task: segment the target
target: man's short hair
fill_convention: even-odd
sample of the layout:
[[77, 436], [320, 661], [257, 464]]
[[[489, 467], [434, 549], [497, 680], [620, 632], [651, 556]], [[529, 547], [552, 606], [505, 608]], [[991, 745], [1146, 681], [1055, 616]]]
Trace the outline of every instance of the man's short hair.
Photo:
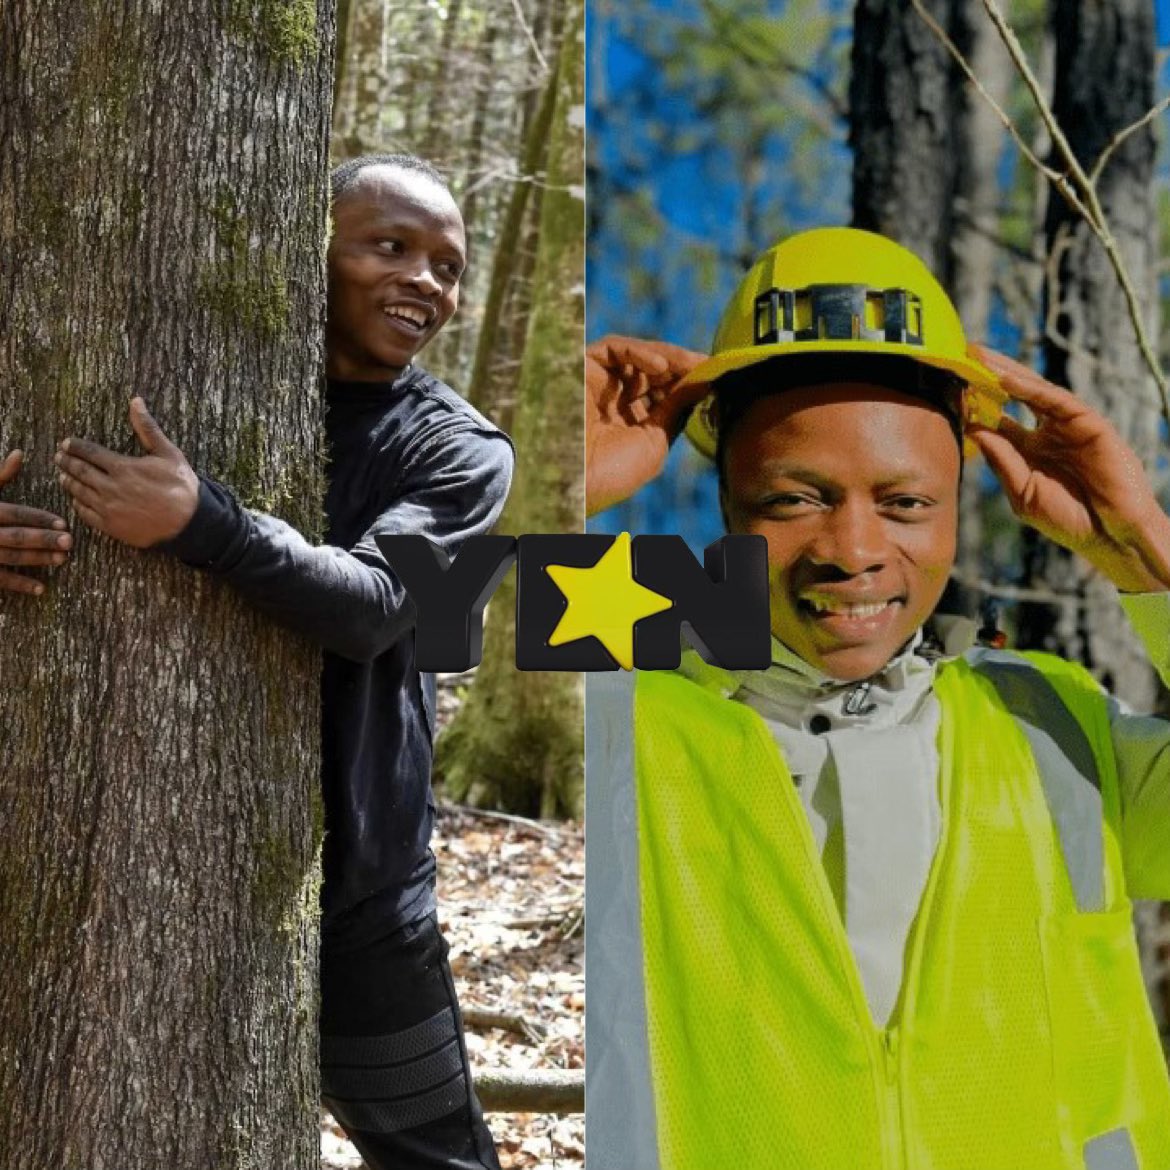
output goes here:
[[716, 398], [717, 442], [715, 459], [721, 485], [725, 483], [726, 442], [752, 405], [761, 398], [789, 390], [831, 383], [863, 383], [891, 389], [921, 400], [939, 410], [946, 418], [961, 450], [963, 445], [963, 430], [961, 396], [965, 383], [955, 375], [903, 356], [819, 353], [791, 355], [771, 359], [725, 374], [712, 384]]
[[414, 155], [398, 153], [378, 153], [360, 156], [343, 162], [333, 169], [330, 177], [332, 198], [334, 202], [354, 185], [362, 171], [370, 167], [385, 166], [421, 175], [449, 192], [448, 183], [432, 164]]

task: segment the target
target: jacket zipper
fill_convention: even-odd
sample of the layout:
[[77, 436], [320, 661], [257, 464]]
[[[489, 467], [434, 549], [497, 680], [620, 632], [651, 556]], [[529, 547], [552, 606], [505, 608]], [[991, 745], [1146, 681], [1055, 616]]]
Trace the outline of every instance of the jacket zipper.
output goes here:
[[885, 1083], [882, 1094], [886, 1117], [884, 1129], [890, 1140], [887, 1144], [888, 1165], [899, 1170], [905, 1168], [901, 1090], [899, 1076], [899, 1050], [900, 1030], [895, 1026], [880, 1032], [881, 1060], [885, 1075]]

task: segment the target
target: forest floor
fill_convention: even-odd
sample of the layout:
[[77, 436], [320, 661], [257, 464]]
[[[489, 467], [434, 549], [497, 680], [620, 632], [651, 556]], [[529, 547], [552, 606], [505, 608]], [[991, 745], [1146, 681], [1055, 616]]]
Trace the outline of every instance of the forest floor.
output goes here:
[[[584, 846], [582, 826], [571, 822], [541, 823], [441, 805], [433, 845], [438, 862], [439, 918], [451, 947], [450, 960], [462, 1007], [469, 1016], [466, 1039], [473, 1070], [583, 1069], [584, 1065]], [[487, 1114], [503, 1170], [580, 1170], [584, 1165], [584, 1118], [580, 1115], [510, 1114]], [[323, 1111], [321, 1129], [321, 1170], [357, 1170], [363, 1162], [332, 1119]], [[507, 1030], [475, 1022], [478, 1013], [496, 1013], [509, 1018]], [[440, 690], [440, 714], [449, 716], [452, 687]]]

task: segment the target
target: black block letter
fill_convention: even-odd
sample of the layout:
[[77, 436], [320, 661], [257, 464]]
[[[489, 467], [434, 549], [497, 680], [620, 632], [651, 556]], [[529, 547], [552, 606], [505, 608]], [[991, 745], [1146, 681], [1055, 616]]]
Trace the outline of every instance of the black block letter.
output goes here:
[[634, 663], [638, 669], [673, 669], [679, 665], [681, 626], [686, 623], [692, 643], [706, 661], [725, 669], [764, 669], [771, 664], [771, 651], [766, 539], [758, 535], [726, 536], [708, 546], [704, 553], [705, 572], [680, 536], [641, 535], [632, 540], [633, 575], [640, 584], [674, 599], [673, 608], [639, 621], [634, 630]]
[[417, 611], [415, 653], [417, 669], [424, 672], [461, 672], [479, 664], [482, 656], [483, 609], [515, 558], [515, 538], [506, 536], [469, 536], [452, 563], [444, 551], [422, 535], [379, 535], [374, 538], [384, 557], [407, 591]]

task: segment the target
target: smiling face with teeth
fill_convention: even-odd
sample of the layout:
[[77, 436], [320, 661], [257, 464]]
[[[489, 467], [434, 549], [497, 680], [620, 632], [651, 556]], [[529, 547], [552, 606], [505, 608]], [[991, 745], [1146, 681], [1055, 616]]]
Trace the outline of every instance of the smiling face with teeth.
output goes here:
[[730, 532], [763, 534], [768, 541], [773, 633], [803, 659], [840, 681], [860, 680], [880, 671], [932, 613], [944, 590], [956, 552], [960, 456], [947, 415], [916, 398], [880, 386], [861, 383], [833, 383], [770, 394], [753, 401], [724, 440], [722, 503]]
[[335, 201], [328, 259], [327, 372], [331, 378], [360, 381], [393, 381], [455, 312], [466, 253], [464, 226], [459, 212], [447, 190], [424, 174], [391, 166], [369, 165]]

